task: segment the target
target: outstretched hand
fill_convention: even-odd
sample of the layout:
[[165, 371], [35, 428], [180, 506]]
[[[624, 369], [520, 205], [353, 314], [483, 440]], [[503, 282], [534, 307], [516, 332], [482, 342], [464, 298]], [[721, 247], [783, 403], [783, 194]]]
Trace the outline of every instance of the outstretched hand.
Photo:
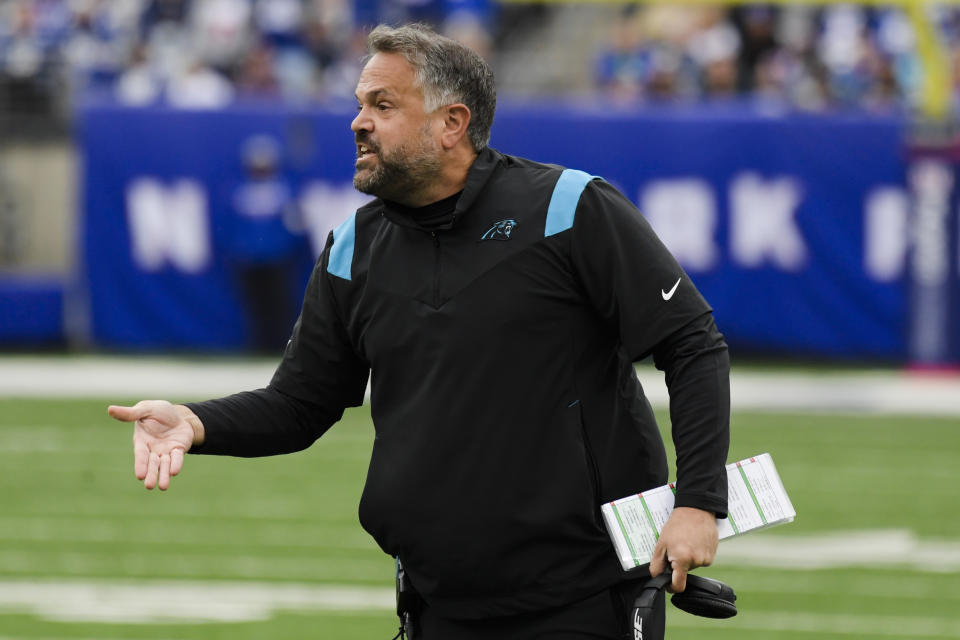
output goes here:
[[132, 407], [110, 405], [107, 413], [115, 419], [126, 422], [134, 422], [133, 444], [135, 463], [135, 474], [138, 480], [142, 480], [146, 489], [159, 488], [164, 491], [170, 486], [170, 477], [179, 474], [183, 464], [184, 455], [194, 443], [201, 443], [203, 439], [203, 428], [198, 418], [187, 407], [160, 400], [141, 401]]
[[675, 594], [685, 591], [687, 574], [690, 570], [712, 564], [718, 544], [718, 535], [715, 515], [711, 512], [689, 507], [676, 507], [663, 527], [649, 566], [651, 578], [672, 569], [672, 580], [667, 589]]

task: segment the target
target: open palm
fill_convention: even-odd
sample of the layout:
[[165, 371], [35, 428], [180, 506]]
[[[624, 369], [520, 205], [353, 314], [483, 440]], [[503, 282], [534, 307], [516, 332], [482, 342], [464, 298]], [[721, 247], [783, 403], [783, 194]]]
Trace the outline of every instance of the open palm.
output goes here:
[[126, 422], [134, 422], [133, 444], [135, 463], [135, 474], [138, 480], [142, 480], [147, 489], [159, 488], [165, 491], [169, 486], [171, 477], [179, 473], [183, 465], [184, 455], [193, 444], [195, 432], [184, 412], [190, 412], [184, 407], [179, 407], [162, 400], [140, 401], [132, 407], [111, 405], [108, 409], [108, 414], [115, 419]]

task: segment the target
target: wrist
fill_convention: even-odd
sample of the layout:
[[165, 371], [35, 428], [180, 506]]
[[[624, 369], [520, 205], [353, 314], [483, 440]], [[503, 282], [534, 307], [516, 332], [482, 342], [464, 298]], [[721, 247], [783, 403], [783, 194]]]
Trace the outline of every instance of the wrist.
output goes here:
[[716, 516], [714, 512], [697, 507], [680, 506], [674, 508], [674, 513], [678, 515], [678, 517], [688, 521], [702, 521], [706, 523], [711, 523], [715, 522]]
[[188, 423], [193, 431], [193, 435], [192, 446], [198, 446], [203, 444], [205, 440], [205, 431], [202, 422], [194, 412], [184, 405], [175, 405], [182, 419]]

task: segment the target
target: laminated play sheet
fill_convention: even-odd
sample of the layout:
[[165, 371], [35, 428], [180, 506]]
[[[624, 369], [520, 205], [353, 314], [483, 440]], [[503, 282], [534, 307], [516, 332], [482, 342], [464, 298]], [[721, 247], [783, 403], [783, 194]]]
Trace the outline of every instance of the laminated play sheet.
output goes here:
[[[726, 465], [728, 482], [728, 518], [717, 520], [718, 536], [721, 540], [752, 531], [793, 521], [796, 514], [769, 453], [763, 454]], [[650, 561], [661, 530], [673, 509], [674, 504], [675, 484], [670, 484], [613, 501], [602, 506], [604, 520], [623, 568], [627, 570], [646, 564]]]

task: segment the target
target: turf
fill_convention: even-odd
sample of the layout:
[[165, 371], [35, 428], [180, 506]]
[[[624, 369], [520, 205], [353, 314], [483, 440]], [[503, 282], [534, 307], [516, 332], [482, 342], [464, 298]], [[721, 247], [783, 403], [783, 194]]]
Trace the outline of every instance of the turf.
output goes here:
[[[146, 492], [133, 476], [129, 428], [106, 417], [106, 400], [0, 399], [0, 581], [35, 579], [147, 579], [212, 580], [392, 586], [392, 564], [361, 529], [355, 517], [373, 435], [366, 407], [354, 410], [308, 451], [278, 458], [246, 460], [191, 456], [169, 492]], [[731, 460], [771, 451], [798, 512], [797, 522], [771, 531], [772, 536], [854, 529], [905, 528], [924, 538], [960, 543], [960, 520], [955, 503], [960, 481], [960, 424], [957, 419], [746, 413], [734, 415]], [[740, 567], [724, 563], [722, 549], [709, 574], [729, 581], [738, 591], [741, 615], [729, 621], [708, 621], [672, 612], [668, 638], [700, 638], [708, 629], [715, 640], [742, 638], [960, 638], [960, 576], [882, 567], [821, 570], [781, 570]], [[390, 612], [281, 613], [259, 622], [186, 624], [113, 624], [52, 621], [21, 611], [0, 609], [0, 639], [234, 639], [275, 638], [388, 639], [396, 632]]]

